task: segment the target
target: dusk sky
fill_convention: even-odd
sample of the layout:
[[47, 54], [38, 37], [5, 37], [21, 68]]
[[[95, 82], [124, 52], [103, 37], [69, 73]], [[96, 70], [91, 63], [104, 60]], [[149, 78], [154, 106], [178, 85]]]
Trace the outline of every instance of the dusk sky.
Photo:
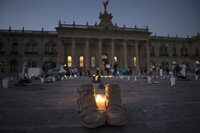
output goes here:
[[[198, 32], [200, 32], [200, 0], [135, 0], [110, 0], [107, 9], [109, 13], [112, 13], [113, 17], [113, 24], [117, 23], [121, 28], [124, 24], [128, 27], [134, 27], [135, 24], [137, 27], [142, 28], [148, 25], [150, 32], [153, 32], [152, 35], [156, 34], [160, 36], [167, 36], [168, 34], [171, 36], [176, 36], [176, 34], [180, 37], [184, 37], [197, 35]], [[97, 21], [99, 24], [99, 13], [103, 12], [104, 8], [102, 2], [106, 0], [0, 0], [0, 29], [6, 29], [10, 26], [14, 29], [21, 30], [23, 26], [27, 30], [41, 30], [42, 26], [46, 30], [55, 31], [55, 28], [58, 24], [59, 19], [64, 23], [64, 21], [68, 24], [72, 24], [74, 20], [78, 24], [85, 25], [87, 20], [90, 25], [94, 25]]]

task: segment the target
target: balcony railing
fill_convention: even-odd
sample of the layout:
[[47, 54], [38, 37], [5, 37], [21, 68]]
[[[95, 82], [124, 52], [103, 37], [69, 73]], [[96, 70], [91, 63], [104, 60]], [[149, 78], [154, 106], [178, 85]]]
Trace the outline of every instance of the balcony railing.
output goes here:
[[[74, 28], [89, 29], [101, 29], [103, 28], [96, 25], [82, 25], [68, 24], [62, 24], [60, 25], [59, 26], [59, 27], [66, 28]], [[130, 31], [137, 31], [144, 32], [148, 32], [148, 29], [147, 28], [141, 29], [143, 28], [138, 28], [134, 27], [136, 28], [122, 27], [117, 27], [115, 26], [111, 29], [115, 30], [119, 30]]]
[[56, 36], [57, 32], [55, 31], [41, 31], [27, 30], [3, 30], [5, 29], [2, 30], [1, 28], [0, 32], [5, 33], [26, 33], [39, 34], [55, 34]]

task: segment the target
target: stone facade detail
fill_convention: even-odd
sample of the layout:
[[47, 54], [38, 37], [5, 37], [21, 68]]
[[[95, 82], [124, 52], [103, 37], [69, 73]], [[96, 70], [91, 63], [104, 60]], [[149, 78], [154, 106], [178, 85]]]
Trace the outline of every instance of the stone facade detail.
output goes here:
[[[156, 36], [152, 36], [147, 26], [145, 29], [140, 29], [135, 26], [134, 28], [120, 27], [113, 25], [112, 20], [113, 16], [106, 11], [106, 5], [104, 5], [104, 14], [100, 13], [99, 18], [101, 20], [99, 24], [95, 23], [94, 25], [76, 25], [75, 23], [71, 24], [62, 24], [60, 20], [55, 31], [28, 31], [23, 28], [21, 31], [17, 30], [12, 30], [11, 27], [7, 30], [0, 30], [0, 74], [16, 74], [22, 71], [22, 66], [25, 61], [29, 64], [30, 67], [40, 67], [42, 68], [45, 62], [51, 62], [58, 67], [62, 65], [68, 66], [68, 57], [72, 57], [72, 64], [71, 68], [81, 68], [85, 70], [89, 70], [94, 73], [97, 69], [105, 71], [106, 67], [110, 65], [110, 69], [113, 69], [115, 64], [122, 69], [130, 69], [136, 73], [140, 73], [143, 69], [152, 67], [153, 66], [162, 65], [164, 69], [171, 69], [171, 65], [175, 62], [178, 64], [184, 62], [187, 66], [189, 71], [194, 71], [196, 63], [200, 61], [200, 35], [189, 38], [168, 37]], [[80, 57], [82, 58], [83, 66], [80, 66]]]

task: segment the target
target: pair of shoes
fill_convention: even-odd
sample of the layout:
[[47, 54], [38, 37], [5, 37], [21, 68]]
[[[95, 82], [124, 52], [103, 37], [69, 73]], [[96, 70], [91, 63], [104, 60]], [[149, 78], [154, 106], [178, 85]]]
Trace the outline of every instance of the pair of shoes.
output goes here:
[[78, 111], [79, 119], [82, 125], [89, 128], [96, 128], [105, 125], [106, 122], [108, 125], [117, 126], [122, 126], [126, 124], [127, 120], [126, 113], [124, 108], [122, 104], [121, 97], [121, 90], [118, 84], [109, 84], [105, 86], [106, 92], [106, 111], [103, 112], [103, 113], [99, 111], [95, 100], [95, 90], [93, 85], [82, 85], [81, 88], [78, 89], [79, 94], [78, 105]]

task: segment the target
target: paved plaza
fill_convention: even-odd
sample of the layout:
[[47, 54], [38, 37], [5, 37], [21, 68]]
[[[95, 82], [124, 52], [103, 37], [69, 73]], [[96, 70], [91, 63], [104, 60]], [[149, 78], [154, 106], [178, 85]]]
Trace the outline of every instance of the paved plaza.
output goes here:
[[116, 133], [120, 132], [131, 133], [200, 133], [200, 80], [184, 81], [177, 81], [175, 86], [171, 87], [170, 84], [169, 79], [161, 80], [159, 84], [147, 84], [146, 79], [139, 79], [136, 83], [132, 77], [130, 80], [124, 79], [114, 79], [108, 78], [101, 80], [105, 83], [116, 83], [120, 84], [123, 102], [126, 106], [128, 121], [127, 125], [120, 127], [113, 127], [105, 125], [105, 126], [95, 129], [89, 129], [82, 126], [79, 122], [77, 112], [77, 100], [78, 96], [77, 89], [81, 85], [91, 83], [92, 79], [87, 77], [78, 77], [78, 78], [59, 81], [52, 83], [45, 83], [41, 84], [39, 80], [33, 80], [33, 86], [15, 87], [14, 82], [10, 82], [8, 89], [3, 89], [1, 82], [0, 95], [0, 132], [3, 133], [71, 133], [69, 132], [77, 133], [81, 132], [85, 133], [92, 132]]

